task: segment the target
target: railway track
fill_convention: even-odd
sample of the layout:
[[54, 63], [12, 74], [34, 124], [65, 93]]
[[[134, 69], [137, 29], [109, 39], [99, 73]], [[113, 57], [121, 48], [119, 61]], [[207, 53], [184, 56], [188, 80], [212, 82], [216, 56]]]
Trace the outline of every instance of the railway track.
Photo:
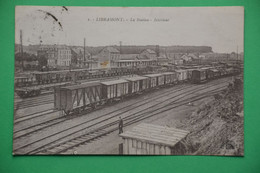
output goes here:
[[[66, 131], [67, 132], [72, 129], [75, 128], [76, 128], [76, 126], [66, 129], [58, 133], [51, 135], [53, 136], [48, 136], [32, 143], [27, 144], [19, 147], [18, 148], [14, 148], [14, 152], [18, 153], [17, 154], [21, 153], [28, 154], [38, 153], [41, 151], [37, 151], [43, 148], [46, 148], [46, 145], [52, 145], [50, 144], [54, 142], [53, 141], [49, 144], [45, 144], [44, 146], [30, 147], [30, 146], [40, 142], [48, 138], [53, 137], [55, 137], [55, 135], [60, 134]], [[93, 123], [94, 119], [90, 121], [84, 122], [81, 124], [77, 124], [77, 127], [78, 127], [87, 123], [88, 123], [92, 122], [92, 125], [86, 127], [82, 129], [81, 127], [78, 131], [75, 131], [72, 133], [67, 134], [67, 138], [75, 136], [75, 134], [79, 133], [80, 131], [84, 131], [85, 129], [89, 129], [88, 130], [92, 127], [96, 125], [99, 125], [107, 121], [116, 117], [118, 117], [118, 115], [122, 115], [124, 113], [128, 112], [129, 110], [124, 111], [126, 112], [121, 112], [117, 114], [111, 116], [111, 114], [109, 117], [104, 119], [104, 115], [98, 118], [99, 119], [103, 118], [103, 120], [101, 120], [93, 124]], [[137, 114], [138, 113], [140, 113], [146, 111], [150, 109], [154, 112], [156, 106], [156, 110], [159, 110], [158, 106], [153, 105], [144, 109], [138, 110]], [[165, 103], [166, 101], [170, 103], [169, 101], [174, 98], [176, 99], [177, 96], [173, 96], [168, 99], [156, 104], [161, 104], [162, 109], [164, 106], [165, 108]], [[200, 90], [211, 87], [209, 86], [206, 86], [202, 87], [198, 87], [197, 90], [191, 90], [189, 94], [196, 92], [198, 92], [198, 88]], [[60, 141], [64, 140], [64, 135], [63, 137], [56, 139], [54, 138], [54, 141]], [[219, 81], [210, 85], [212, 86], [216, 86]], [[179, 95], [179, 97], [184, 97], [181, 95], [187, 93], [187, 91]], [[129, 108], [132, 110], [135, 108]], [[97, 128], [95, 128], [95, 131], [97, 131]], [[136, 113], [132, 114], [132, 115], [136, 114]]]
[[[34, 123], [33, 125], [29, 126], [16, 130], [14, 130], [13, 135], [14, 133], [13, 138], [14, 140], [18, 140], [19, 138], [29, 136], [39, 131], [47, 128], [57, 124], [65, 121], [68, 120], [68, 117], [63, 117], [65, 116], [61, 117], [60, 117], [52, 119], [38, 123]], [[127, 111], [131, 110], [131, 107], [138, 104], [138, 105], [136, 108], [141, 106], [157, 98], [162, 97], [169, 94], [168, 91], [166, 91], [157, 95], [153, 98], [152, 99], [148, 99], [143, 103], [142, 104], [134, 103], [119, 109], [110, 112], [103, 115], [101, 116], [104, 116], [121, 111], [127, 112]], [[44, 111], [38, 112], [44, 114], [35, 116], [34, 114], [30, 114], [30, 116], [34, 116], [31, 118], [27, 118], [25, 119], [27, 120], [41, 116], [45, 115], [47, 115], [43, 113], [47, 113]], [[177, 92], [182, 90], [186, 88], [182, 85], [180, 86], [173, 91], [176, 92]], [[19, 118], [16, 122], [15, 120], [15, 124], [25, 121], [25, 120], [21, 120]], [[26, 117], [28, 116], [23, 116]], [[71, 118], [73, 118], [72, 116]], [[53, 122], [54, 121], [56, 122]]]
[[[75, 137], [75, 138], [56, 145], [48, 148], [42, 151], [33, 153], [31, 154], [61, 154], [70, 150], [72, 150], [77, 147], [81, 145], [84, 145], [98, 139], [111, 133], [115, 131], [118, 131], [118, 126], [119, 120], [115, 121], [100, 127], [96, 129], [93, 129], [87, 133], [81, 136]], [[208, 97], [208, 95], [206, 96], [200, 96], [191, 100], [182, 101], [175, 103], [175, 106], [169, 108], [156, 113], [148, 114], [143, 114], [131, 117], [129, 117], [123, 118], [124, 122], [124, 127], [128, 126], [154, 116], [164, 112], [169, 111], [175, 108], [188, 104], [188, 103], [203, 99], [203, 98]], [[218, 93], [220, 92], [214, 92], [214, 94]]]
[[48, 109], [46, 110], [37, 112], [32, 114], [28, 114], [23, 116], [20, 116], [14, 119], [14, 124], [20, 123], [26, 121], [30, 120], [31, 119], [39, 117], [53, 113], [57, 112], [59, 112], [52, 109]]
[[15, 120], [27, 117], [32, 117], [38, 114], [43, 114], [52, 110], [54, 109], [46, 109], [44, 110], [43, 110], [31, 113], [23, 115], [18, 115], [14, 117], [14, 121]]
[[54, 96], [52, 94], [48, 94], [43, 96], [38, 97], [28, 98], [18, 102], [15, 102], [14, 106], [16, 110], [21, 109], [25, 109], [31, 107], [33, 107], [45, 104], [49, 104], [54, 102]]
[[[68, 139], [65, 141], [59, 142], [55, 145], [53, 145], [43, 150], [37, 151], [28, 154], [59, 154], [66, 151], [70, 149], [72, 149], [82, 144], [85, 144], [108, 134], [114, 131], [118, 130], [118, 126], [119, 120], [115, 120], [106, 124], [99, 126], [101, 127], [91, 129], [85, 134], [74, 137], [72, 139]], [[149, 111], [141, 113], [131, 115], [123, 118], [124, 122], [124, 126], [127, 126], [148, 118], [159, 114], [170, 110], [175, 108], [203, 98], [208, 97], [208, 94], [205, 95], [195, 96], [191, 98], [185, 99], [181, 99], [181, 101], [176, 101], [176, 100], [171, 102], [165, 106], [158, 108], [156, 111], [154, 110]], [[218, 90], [217, 92], [210, 93], [212, 95], [219, 92]]]

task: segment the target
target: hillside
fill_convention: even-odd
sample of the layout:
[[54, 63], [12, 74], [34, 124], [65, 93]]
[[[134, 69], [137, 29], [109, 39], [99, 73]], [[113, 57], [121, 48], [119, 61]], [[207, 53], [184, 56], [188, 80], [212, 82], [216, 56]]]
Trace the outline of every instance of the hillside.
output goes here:
[[184, 129], [192, 132], [187, 136], [186, 143], [183, 143], [181, 148], [186, 148], [180, 154], [197, 155], [235, 155], [240, 156], [244, 155], [244, 131], [243, 98], [243, 83], [239, 80], [235, 80], [234, 85], [220, 94], [215, 95], [214, 99], [202, 105], [186, 119], [182, 123], [178, 128]]
[[[212, 48], [208, 46], [160, 46], [160, 52], [175, 53], [208, 53], [212, 52]], [[143, 50], [147, 49], [156, 50], [156, 45], [137, 46], [133, 45], [123, 45], [125, 46], [121, 46], [121, 50], [123, 54], [140, 54]], [[23, 46], [23, 51], [28, 53], [31, 54], [37, 54], [37, 51], [40, 46], [41, 45], [29, 45], [27, 46]], [[87, 51], [93, 55], [95, 55], [99, 53], [104, 47], [105, 46], [100, 46], [92, 47], [86, 46], [86, 51]], [[20, 44], [15, 44], [15, 52], [18, 52], [20, 49]], [[116, 48], [120, 51], [120, 46], [116, 45], [112, 46]], [[69, 46], [72, 48], [78, 47], [82, 47], [83, 49], [83, 46]]]

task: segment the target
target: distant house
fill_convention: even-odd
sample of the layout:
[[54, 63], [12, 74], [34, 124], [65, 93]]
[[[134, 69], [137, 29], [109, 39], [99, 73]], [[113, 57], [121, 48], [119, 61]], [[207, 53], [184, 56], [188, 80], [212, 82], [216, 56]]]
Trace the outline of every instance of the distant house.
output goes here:
[[162, 54], [157, 58], [158, 64], [159, 65], [168, 65], [170, 63], [170, 59], [164, 54]]
[[47, 62], [48, 66], [52, 67], [61, 66], [70, 66], [71, 62], [71, 50], [68, 46], [64, 45], [41, 45], [38, 50], [37, 53], [38, 57], [45, 56], [43, 57], [47, 58]]
[[181, 60], [182, 59], [184, 63], [188, 63], [192, 61], [192, 57], [187, 54], [185, 54], [181, 56]]
[[156, 52], [150, 49], [146, 49], [144, 50], [140, 53], [140, 57], [138, 58], [142, 59], [146, 59], [155, 60], [157, 59], [156, 54]]
[[200, 63], [200, 59], [199, 56], [194, 55], [196, 54], [190, 54], [192, 53], [188, 54], [188, 58], [189, 56], [191, 58], [191, 62], [194, 63], [200, 64], [198, 63]]
[[71, 48], [72, 59], [71, 62], [72, 64], [79, 67], [83, 67], [85, 66], [84, 61], [86, 61], [90, 58], [90, 54], [89, 52], [85, 50], [85, 60], [84, 57], [84, 48], [80, 47], [76, 47], [78, 48]]
[[225, 53], [204, 53], [199, 56], [202, 57], [201, 61], [208, 62], [225, 62], [230, 60], [229, 54]]
[[115, 61], [117, 67], [129, 67], [138, 66], [140, 63], [139, 58], [139, 54], [121, 54], [120, 57], [120, 59]]
[[146, 66], [151, 66], [156, 64], [156, 54], [153, 50], [149, 49], [145, 49], [141, 50], [134, 46], [135, 47], [126, 47], [122, 49], [121, 48], [121, 53], [119, 59], [114, 61], [117, 64], [114, 64], [118, 67], [127, 67]]
[[167, 53], [167, 56], [169, 60], [169, 64], [178, 65], [182, 65], [184, 61], [183, 60], [182, 58], [181, 60], [181, 56], [184, 54], [180, 53]]
[[119, 50], [116, 49], [116, 48], [109, 46], [104, 48], [98, 53], [99, 54], [93, 56], [93, 59], [96, 59], [98, 61], [98, 65], [97, 68], [106, 68], [115, 67], [116, 65], [116, 61], [120, 59], [120, 54]]

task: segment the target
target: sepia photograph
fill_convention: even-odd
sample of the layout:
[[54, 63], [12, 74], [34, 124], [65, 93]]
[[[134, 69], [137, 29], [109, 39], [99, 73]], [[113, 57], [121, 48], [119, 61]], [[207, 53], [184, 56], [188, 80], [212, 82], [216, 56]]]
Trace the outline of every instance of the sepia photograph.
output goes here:
[[244, 8], [239, 6], [205, 7], [110, 7], [56, 6], [15, 6], [15, 46], [14, 111], [13, 134], [13, 155], [206, 155], [229, 156], [244, 156], [244, 30]]

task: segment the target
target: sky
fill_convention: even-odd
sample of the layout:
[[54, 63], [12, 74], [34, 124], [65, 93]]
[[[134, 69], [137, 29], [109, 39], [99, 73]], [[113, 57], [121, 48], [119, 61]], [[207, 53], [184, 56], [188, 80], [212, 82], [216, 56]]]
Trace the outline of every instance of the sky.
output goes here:
[[[122, 45], [151, 45], [170, 46], [174, 45], [205, 46], [211, 46], [214, 52], [223, 53], [237, 52], [235, 51], [243, 52], [244, 48], [244, 11], [243, 7], [81, 7], [25, 6], [16, 6], [15, 13], [15, 43], [20, 43], [20, 29], [22, 32], [22, 37], [23, 45], [36, 44], [61, 44], [83, 46], [85, 37], [87, 46], [96, 46], [119, 45], [121, 40]], [[110, 19], [115, 20], [120, 21], [112, 21]], [[109, 19], [110, 21], [103, 21]]]

